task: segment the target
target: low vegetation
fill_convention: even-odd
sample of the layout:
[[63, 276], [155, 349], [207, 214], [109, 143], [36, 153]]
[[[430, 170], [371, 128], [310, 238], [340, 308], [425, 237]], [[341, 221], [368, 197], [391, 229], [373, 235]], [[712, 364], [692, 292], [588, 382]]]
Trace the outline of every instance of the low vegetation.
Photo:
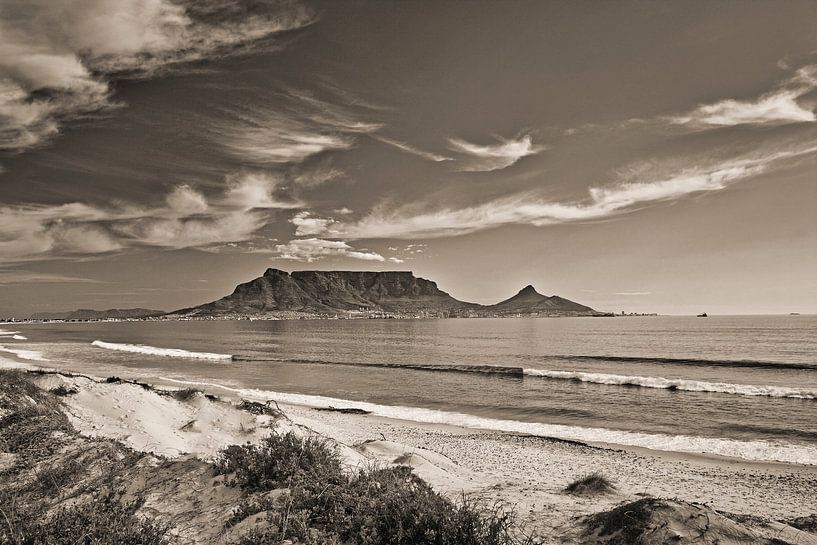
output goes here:
[[265, 512], [266, 524], [243, 535], [238, 545], [278, 544], [288, 539], [310, 545], [357, 543], [369, 545], [507, 545], [533, 542], [517, 527], [515, 513], [497, 504], [486, 509], [464, 497], [456, 503], [437, 493], [406, 466], [366, 469], [350, 475], [345, 472], [334, 448], [326, 441], [314, 438], [300, 438], [289, 432], [284, 435], [273, 435], [259, 445], [232, 446], [225, 450], [215, 464], [217, 472], [231, 475], [231, 483], [242, 488], [248, 494], [230, 524], [236, 524], [250, 515]]
[[[345, 468], [334, 444], [324, 439], [276, 433], [257, 445], [228, 446], [212, 466], [240, 498], [231, 500], [210, 516], [232, 545], [299, 543], [310, 545], [366, 544], [371, 545], [513, 545], [534, 542], [519, 529], [514, 512], [499, 505], [482, 505], [464, 497], [455, 502], [437, 493], [407, 467], [368, 468], [354, 473]], [[134, 492], [133, 479], [153, 473], [144, 473], [156, 458], [130, 450], [113, 440], [84, 438], [73, 429], [62, 410], [62, 397], [37, 388], [26, 374], [0, 372], [0, 543], [14, 545], [98, 545], [118, 543], [124, 545], [171, 545], [178, 527], [170, 528], [160, 521], [178, 522], [171, 509], [157, 510], [156, 497], [144, 504], [145, 491]], [[272, 407], [249, 403], [243, 410], [263, 414], [273, 413]], [[181, 476], [192, 461], [165, 462], [178, 465]], [[181, 400], [198, 395], [197, 391], [183, 392]], [[207, 505], [193, 504], [198, 511]]]
[[45, 518], [32, 509], [18, 510], [6, 506], [0, 519], [0, 542], [16, 545], [72, 545], [83, 544], [170, 545], [169, 528], [137, 515], [138, 504], [124, 505], [111, 498], [95, 498], [90, 501], [68, 507], [60, 507]]
[[584, 476], [572, 482], [565, 488], [565, 492], [574, 495], [597, 495], [609, 493], [615, 491], [615, 486], [612, 481], [598, 471]]
[[59, 393], [48, 393], [36, 387], [23, 372], [15, 371], [0, 371], [0, 463], [0, 517], [0, 543], [12, 545], [65, 545], [84, 544], [163, 545], [168, 543], [168, 529], [136, 513], [139, 504], [124, 505], [115, 501], [111, 493], [114, 477], [122, 466], [133, 462], [138, 456], [108, 442], [79, 437], [60, 408]]

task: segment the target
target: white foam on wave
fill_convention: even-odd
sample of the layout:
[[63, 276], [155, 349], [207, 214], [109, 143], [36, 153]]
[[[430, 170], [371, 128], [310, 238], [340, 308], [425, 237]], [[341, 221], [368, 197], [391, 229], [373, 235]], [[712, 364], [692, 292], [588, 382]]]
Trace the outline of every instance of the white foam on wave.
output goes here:
[[781, 398], [792, 398], [813, 400], [817, 399], [817, 390], [809, 389], [767, 385], [754, 385], [703, 381], [645, 376], [634, 376], [586, 372], [537, 369], [524, 369], [524, 375], [555, 379], [574, 380], [591, 383], [609, 385], [637, 386], [646, 388], [669, 389], [697, 392], [706, 392], [753, 396], [761, 396]]
[[18, 334], [14, 334], [13, 336], [12, 334], [12, 339], [17, 340], [28, 340], [28, 338], [22, 335]]
[[0, 356], [0, 369], [4, 370], [21, 369], [32, 370], [37, 368], [36, 366], [22, 362], [17, 361]]
[[156, 356], [193, 359], [200, 359], [218, 361], [232, 361], [232, 355], [202, 352], [194, 352], [180, 349], [170, 348], [163, 348], [146, 345], [119, 343], [113, 343], [100, 340], [94, 340], [91, 344], [97, 347], [112, 350]]
[[200, 381], [182, 380], [166, 377], [157, 377], [162, 381], [170, 382], [187, 386], [197, 386], [211, 388], [217, 388], [237, 394], [241, 394], [242, 390], [217, 383], [206, 382]]
[[319, 408], [360, 408], [378, 416], [424, 423], [452, 425], [465, 428], [500, 431], [575, 440], [585, 442], [610, 443], [665, 451], [720, 455], [754, 461], [773, 461], [813, 465], [817, 465], [817, 447], [806, 446], [761, 440], [745, 441], [721, 438], [642, 433], [602, 428], [586, 427], [495, 419], [433, 409], [385, 405], [320, 396], [249, 389], [240, 389], [241, 397], [266, 401], [273, 399], [281, 402]]
[[12, 331], [4, 330], [0, 329], [0, 336], [11, 336], [15, 335], [19, 333], [18, 331]]
[[40, 352], [32, 350], [23, 349], [15, 347], [8, 347], [4, 345], [0, 345], [0, 351], [1, 351], [13, 354], [20, 359], [36, 361], [49, 361]]

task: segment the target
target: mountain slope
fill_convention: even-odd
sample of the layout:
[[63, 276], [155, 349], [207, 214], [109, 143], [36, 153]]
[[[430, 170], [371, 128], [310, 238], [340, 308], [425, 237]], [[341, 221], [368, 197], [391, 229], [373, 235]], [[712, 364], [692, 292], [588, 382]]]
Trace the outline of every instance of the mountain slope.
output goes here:
[[579, 315], [591, 315], [600, 314], [591, 308], [558, 296], [546, 296], [537, 292], [532, 286], [528, 285], [512, 297], [496, 304], [485, 307], [486, 311], [498, 314], [556, 314]]
[[36, 313], [31, 316], [31, 319], [40, 320], [90, 320], [140, 318], [163, 315], [166, 311], [140, 308], [133, 308], [131, 309], [110, 309], [106, 310], [78, 309], [73, 311]]

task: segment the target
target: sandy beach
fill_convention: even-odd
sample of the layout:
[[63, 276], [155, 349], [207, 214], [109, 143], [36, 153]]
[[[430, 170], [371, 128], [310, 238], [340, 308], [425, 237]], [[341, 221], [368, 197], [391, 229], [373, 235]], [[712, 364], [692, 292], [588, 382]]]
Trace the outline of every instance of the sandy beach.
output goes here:
[[[134, 383], [49, 374], [33, 375], [33, 382], [46, 392], [61, 388], [70, 393], [59, 398], [71, 425], [84, 436], [115, 440], [136, 451], [157, 455], [166, 460], [212, 460], [225, 446], [260, 441], [271, 433], [293, 431], [303, 436], [316, 435], [334, 440], [348, 469], [378, 466], [407, 465], [438, 492], [455, 499], [464, 494], [488, 504], [499, 502], [515, 508], [526, 530], [537, 533], [544, 543], [585, 543], [577, 533], [579, 522], [589, 515], [646, 497], [666, 498], [698, 505], [749, 525], [759, 535], [798, 544], [817, 543], [817, 536], [778, 522], [814, 514], [817, 494], [817, 467], [777, 463], [755, 463], [732, 459], [626, 448], [610, 445], [592, 445], [550, 438], [490, 432], [388, 419], [365, 414], [322, 410], [297, 405], [269, 404], [282, 410], [285, 416], [277, 418], [239, 408], [238, 401], [191, 390], [174, 396]], [[610, 479], [616, 488], [606, 494], [578, 495], [565, 493], [565, 487], [575, 479], [598, 471]], [[162, 513], [161, 499], [152, 511]]]

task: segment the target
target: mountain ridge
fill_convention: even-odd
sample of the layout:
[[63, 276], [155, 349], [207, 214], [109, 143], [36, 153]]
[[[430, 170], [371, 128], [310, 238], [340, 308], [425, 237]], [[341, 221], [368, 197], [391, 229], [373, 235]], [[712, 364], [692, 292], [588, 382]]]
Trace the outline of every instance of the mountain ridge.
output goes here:
[[30, 319], [39, 320], [91, 320], [114, 319], [136, 319], [164, 315], [167, 311], [142, 308], [117, 309], [98, 310], [92, 309], [78, 309], [70, 311], [56, 312], [45, 312], [35, 313], [30, 316]]
[[605, 314], [588, 307], [558, 296], [546, 296], [539, 293], [529, 284], [513, 297], [492, 305], [482, 305], [458, 300], [439, 288], [435, 282], [416, 276], [410, 271], [327, 271], [305, 270], [288, 272], [270, 267], [259, 277], [236, 286], [232, 293], [212, 302], [175, 311], [168, 314], [195, 317], [231, 315], [273, 315], [283, 313], [335, 315], [342, 313], [384, 313], [405, 316], [435, 315], [440, 316], [496, 316], [519, 315], [576, 316], [596, 316]]

